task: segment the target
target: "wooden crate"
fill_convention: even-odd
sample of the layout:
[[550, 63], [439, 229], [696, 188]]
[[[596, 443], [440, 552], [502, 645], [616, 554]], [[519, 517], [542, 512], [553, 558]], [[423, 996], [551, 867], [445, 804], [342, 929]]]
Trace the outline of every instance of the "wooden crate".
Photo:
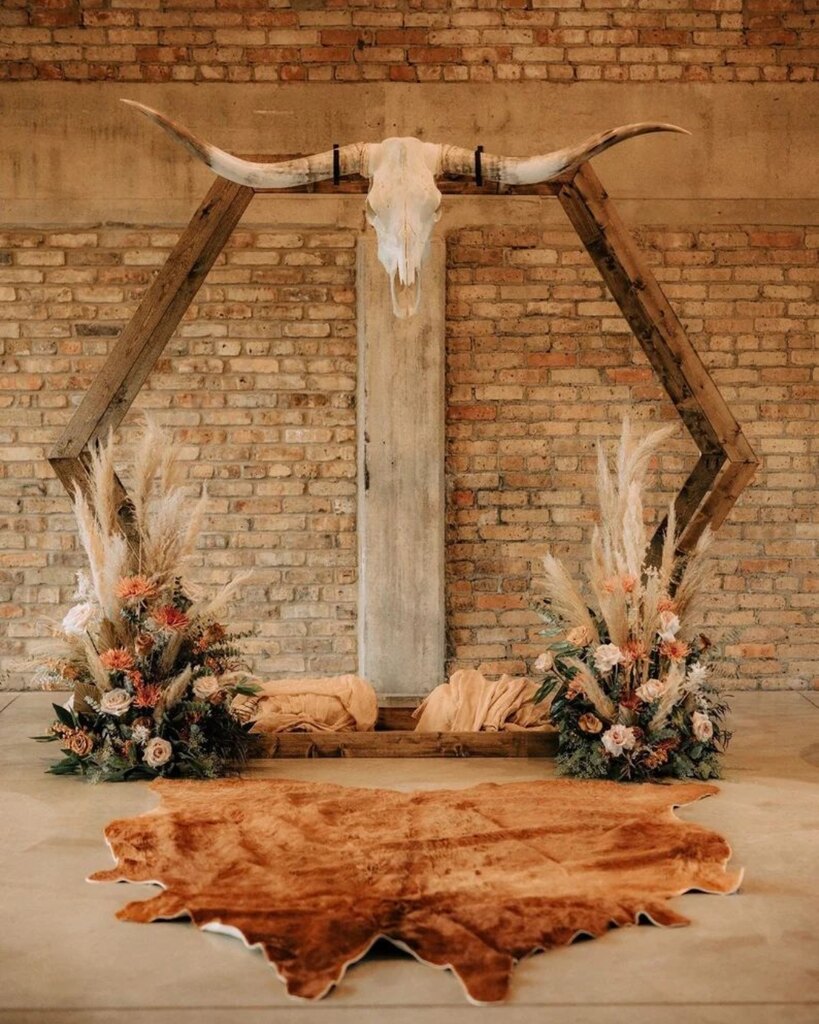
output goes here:
[[368, 732], [290, 732], [262, 738], [258, 755], [262, 758], [347, 757], [374, 758], [409, 757], [553, 757], [557, 749], [557, 734], [553, 731], [468, 732], [420, 733], [414, 731], [415, 721], [412, 717], [413, 707], [386, 706], [380, 708], [375, 730]]

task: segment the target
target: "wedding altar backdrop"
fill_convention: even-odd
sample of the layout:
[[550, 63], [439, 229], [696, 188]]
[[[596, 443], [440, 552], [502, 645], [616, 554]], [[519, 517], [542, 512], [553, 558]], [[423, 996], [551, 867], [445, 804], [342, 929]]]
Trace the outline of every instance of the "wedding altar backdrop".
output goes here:
[[[392, 318], [385, 278], [370, 240], [361, 240], [358, 267], [359, 398], [358, 417], [359, 481], [359, 669], [384, 693], [406, 692], [407, 664], [413, 665], [411, 694], [440, 681], [444, 662], [444, 461], [429, 455], [443, 450], [443, 330], [436, 330], [435, 318], [443, 320], [443, 288], [425, 295], [420, 316], [405, 321]], [[480, 158], [476, 150], [474, 171], [440, 177], [436, 184], [443, 195], [556, 197], [603, 279], [701, 453], [674, 502], [682, 552], [691, 549], [707, 525], [720, 526], [758, 465], [756, 456], [598, 178], [587, 160], [549, 181], [515, 186], [480, 180]], [[255, 194], [294, 192], [310, 195], [370, 193], [371, 182], [358, 173], [281, 189], [245, 186], [219, 177], [211, 187], [48, 457], [55, 472], [70, 493], [76, 484], [85, 492], [90, 448], [120, 424], [218, 256]], [[124, 487], [119, 488], [119, 516], [123, 531], [129, 535], [129, 501]], [[443, 261], [443, 244], [432, 242], [432, 258]], [[659, 524], [652, 548], [658, 553], [665, 529]]]

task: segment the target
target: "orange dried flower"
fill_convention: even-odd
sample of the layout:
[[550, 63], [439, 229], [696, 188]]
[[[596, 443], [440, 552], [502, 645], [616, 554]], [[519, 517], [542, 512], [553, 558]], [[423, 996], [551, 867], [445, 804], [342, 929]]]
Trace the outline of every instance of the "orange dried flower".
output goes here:
[[155, 583], [142, 575], [137, 575], [121, 578], [116, 587], [117, 596], [124, 600], [136, 603], [145, 601], [155, 596], [157, 591]]
[[161, 687], [157, 684], [146, 684], [140, 676], [140, 680], [134, 683], [134, 706], [141, 708], [154, 708], [157, 704], [161, 695]]
[[636, 585], [637, 581], [636, 577], [629, 574], [624, 574], [620, 580], [624, 593], [632, 593]]
[[641, 640], [635, 639], [631, 639], [624, 643], [621, 648], [624, 656], [625, 663], [632, 663], [638, 660], [645, 658], [647, 654], [647, 650], [645, 645]]
[[75, 666], [67, 663], [60, 663], [58, 669], [60, 676], [64, 679], [70, 681], [76, 681], [79, 677], [79, 671]]
[[658, 612], [669, 612], [676, 613], [678, 609], [675, 601], [671, 597], [666, 597], [659, 600], [657, 606]]
[[110, 671], [122, 671], [126, 672], [134, 668], [135, 665], [133, 656], [126, 648], [112, 648], [104, 652], [100, 656], [100, 661], [103, 666]]
[[174, 632], [181, 632], [188, 626], [189, 622], [188, 616], [172, 605], [167, 605], [153, 611], [151, 616], [157, 624], [162, 628]]
[[652, 769], [660, 767], [668, 761], [668, 750], [663, 745], [647, 751], [643, 756], [643, 762], [647, 768]]
[[201, 653], [225, 638], [226, 632], [225, 628], [219, 623], [212, 623], [204, 629], [196, 644], [196, 648], [197, 652]]
[[666, 641], [661, 644], [660, 649], [661, 654], [673, 661], [681, 661], [685, 659], [690, 651], [689, 645], [680, 640], [676, 640]]
[[603, 590], [608, 594], [612, 594], [617, 590], [618, 581], [616, 577], [610, 577], [605, 580], [602, 585]]

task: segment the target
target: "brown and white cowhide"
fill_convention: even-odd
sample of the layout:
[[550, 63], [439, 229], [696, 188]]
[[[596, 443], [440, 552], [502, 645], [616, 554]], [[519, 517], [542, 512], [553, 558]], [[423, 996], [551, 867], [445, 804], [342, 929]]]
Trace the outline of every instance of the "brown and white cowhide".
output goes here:
[[690, 890], [729, 894], [738, 888], [742, 873], [726, 869], [732, 852], [724, 839], [709, 829], [677, 819], [672, 809], [715, 793], [716, 787], [703, 784], [639, 785], [564, 780], [480, 785], [466, 790], [403, 792], [291, 781], [229, 780], [213, 782], [159, 781], [153, 784], [162, 802], [146, 815], [112, 822], [105, 832], [118, 866], [92, 875], [91, 881], [155, 882], [165, 890], [150, 900], [130, 903], [117, 916], [140, 923], [190, 916], [200, 928], [229, 932], [262, 949], [293, 996], [319, 999], [383, 936], [431, 965], [452, 968], [475, 1003], [504, 999], [514, 963], [534, 951], [569, 943], [580, 935], [601, 936], [608, 928], [647, 920], [664, 926], [689, 923], [667, 901]]

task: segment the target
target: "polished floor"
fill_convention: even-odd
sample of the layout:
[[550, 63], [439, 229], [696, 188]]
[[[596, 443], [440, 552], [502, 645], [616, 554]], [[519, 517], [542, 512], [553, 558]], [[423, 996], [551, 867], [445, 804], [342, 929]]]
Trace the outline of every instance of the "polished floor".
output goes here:
[[[111, 863], [101, 832], [110, 819], [146, 811], [155, 802], [143, 783], [92, 786], [76, 779], [43, 774], [53, 749], [29, 741], [49, 720], [49, 695], [0, 693], [0, 860], [3, 880], [0, 943], [0, 1024], [365, 1024], [461, 1024], [466, 1021], [493, 1024], [817, 1024], [819, 1020], [819, 693], [782, 692], [743, 694], [734, 699], [734, 741], [720, 795], [680, 810], [680, 815], [720, 830], [732, 844], [735, 864], [746, 868], [742, 890], [735, 896], [685, 895], [674, 904], [694, 922], [687, 929], [629, 928], [528, 959], [517, 967], [508, 1003], [498, 1007], [471, 1007], [451, 974], [420, 965], [406, 954], [379, 948], [350, 971], [335, 992], [317, 1005], [291, 1001], [262, 957], [230, 937], [201, 933], [185, 922], [147, 926], [117, 922], [115, 909], [151, 888], [87, 885], [86, 875]], [[259, 770], [268, 775], [402, 789], [468, 786], [478, 782], [540, 779], [551, 770], [542, 760], [320, 760], [279, 762]]]

